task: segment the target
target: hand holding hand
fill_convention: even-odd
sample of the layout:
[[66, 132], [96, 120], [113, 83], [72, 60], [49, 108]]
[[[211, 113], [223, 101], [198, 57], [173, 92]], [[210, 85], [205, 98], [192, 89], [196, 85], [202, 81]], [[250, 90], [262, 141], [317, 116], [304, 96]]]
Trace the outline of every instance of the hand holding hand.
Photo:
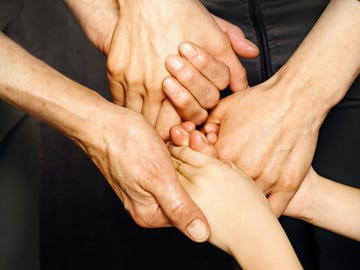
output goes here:
[[[107, 65], [111, 89], [115, 103], [125, 106], [144, 115], [147, 120], [156, 128], [163, 138], [167, 138], [169, 128], [173, 125], [180, 122], [180, 118], [170, 102], [166, 100], [162, 88], [162, 83], [168, 73], [164, 65], [165, 58], [169, 55], [177, 52], [178, 45], [184, 40], [195, 42], [204, 48], [217, 60], [224, 63], [229, 67], [231, 74], [231, 88], [236, 91], [247, 87], [246, 72], [238, 60], [227, 37], [209, 13], [198, 1], [188, 0], [176, 2], [164, 0], [153, 2], [142, 0], [120, 2], [120, 13], [113, 37]], [[230, 26], [224, 21], [216, 19], [225, 30], [232, 41], [236, 41], [241, 45], [233, 44], [236, 51], [248, 56], [257, 55], [258, 51], [256, 47], [248, 42], [241, 35], [240, 30], [236, 32], [234, 26]]]
[[[236, 93], [222, 100], [209, 116], [208, 123], [220, 124], [216, 146], [219, 151], [220, 158], [233, 161], [246, 173], [255, 180], [258, 185], [268, 197], [274, 211], [279, 217], [290, 200], [299, 187], [310, 167], [315, 150], [319, 129], [323, 119], [323, 114], [314, 109], [314, 104], [300, 99], [293, 99], [286, 91], [287, 87], [276, 82], [276, 76], [268, 81], [246, 91]], [[211, 124], [204, 128], [209, 131], [213, 128]]]
[[170, 155], [164, 143], [150, 124], [139, 114], [119, 106], [108, 103], [107, 105], [98, 107], [88, 122], [83, 127], [85, 135], [78, 141], [80, 145], [101, 171], [138, 225], [149, 228], [154, 227], [175, 226], [194, 241], [206, 241], [209, 235], [208, 225], [205, 217], [183, 189], [177, 177], [171, 161]]

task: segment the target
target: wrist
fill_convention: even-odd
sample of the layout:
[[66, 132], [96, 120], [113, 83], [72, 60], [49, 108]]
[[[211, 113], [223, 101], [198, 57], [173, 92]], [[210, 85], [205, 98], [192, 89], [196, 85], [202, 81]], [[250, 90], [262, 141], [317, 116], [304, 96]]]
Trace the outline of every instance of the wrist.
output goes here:
[[298, 83], [296, 79], [291, 79], [288, 75], [290, 74], [283, 74], [279, 72], [262, 84], [265, 84], [265, 89], [269, 89], [269, 95], [273, 100], [277, 107], [278, 112], [282, 115], [283, 121], [288, 127], [288, 129], [293, 127], [304, 133], [304, 134], [317, 136], [319, 130], [330, 108], [324, 103], [320, 104], [313, 94], [308, 90], [303, 82]]
[[107, 55], [110, 49], [111, 40], [119, 15], [119, 5], [117, 0], [64, 0], [65, 3], [69, 8], [75, 16], [82, 28], [85, 33], [94, 46]]

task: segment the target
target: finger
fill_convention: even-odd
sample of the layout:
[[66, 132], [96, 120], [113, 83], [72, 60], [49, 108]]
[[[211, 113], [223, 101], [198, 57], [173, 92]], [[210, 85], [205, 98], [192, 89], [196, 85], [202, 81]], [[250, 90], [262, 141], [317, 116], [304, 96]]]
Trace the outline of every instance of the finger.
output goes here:
[[196, 125], [193, 122], [189, 121], [185, 121], [187, 122], [182, 122], [181, 125], [187, 132], [190, 132], [196, 129]]
[[215, 20], [219, 26], [227, 36], [230, 41], [231, 44], [233, 49], [238, 56], [245, 58], [253, 58], [258, 56], [259, 54], [259, 50], [257, 46], [246, 38], [243, 32], [239, 27], [224, 20], [218, 17], [213, 15], [213, 16]]
[[201, 48], [190, 42], [182, 42], [179, 47], [179, 54], [185, 58], [189, 62], [210, 82], [215, 85], [217, 89], [222, 90], [226, 88], [229, 84], [230, 80], [230, 74], [229, 69], [226, 65], [221, 62], [217, 61], [209, 54]]
[[155, 100], [148, 96], [145, 96], [142, 108], [142, 114], [148, 121], [152, 126], [155, 126], [161, 107], [162, 103], [162, 100]]
[[214, 145], [209, 143], [206, 138], [204, 134], [197, 130], [195, 130], [190, 133], [189, 142], [189, 144], [190, 148], [196, 151], [203, 153], [212, 157], [217, 158], [218, 154], [216, 149]]
[[169, 148], [171, 155], [185, 163], [189, 164], [196, 167], [206, 165], [209, 160], [209, 156], [203, 153], [195, 151], [188, 147], [179, 147], [171, 145], [170, 144]]
[[234, 53], [230, 55], [225, 55], [222, 59], [223, 62], [227, 64], [230, 70], [230, 85], [229, 83], [230, 88], [233, 92], [237, 92], [248, 88], [247, 73], [245, 69], [242, 65], [239, 60]]
[[174, 166], [178, 173], [182, 175], [186, 180], [188, 182], [187, 185], [189, 185], [189, 182], [190, 184], [195, 173], [195, 167], [175, 158], [173, 159], [177, 160], [173, 163], [175, 164]]
[[269, 202], [273, 210], [273, 211], [277, 217], [281, 216], [291, 199], [293, 195], [294, 194], [292, 194], [285, 192], [277, 192], [270, 194], [268, 197]]
[[218, 139], [218, 137], [217, 133], [210, 133], [206, 134], [206, 137], [209, 143], [215, 145]]
[[167, 68], [169, 72], [177, 81], [183, 85], [184, 89], [187, 89], [191, 94], [204, 109], [211, 109], [218, 103], [220, 96], [219, 92], [215, 85], [204, 77], [195, 67], [186, 61], [181, 57], [177, 55], [169, 55], [166, 59], [165, 63]]
[[189, 132], [188, 132], [180, 125], [175, 125], [177, 126], [173, 126], [170, 130], [170, 138], [172, 142], [175, 146], [188, 146], [189, 144], [189, 136], [190, 138]]
[[214, 144], [217, 142], [219, 130], [220, 130], [220, 126], [218, 124], [208, 123], [207, 123], [203, 126], [202, 131], [204, 133], [205, 133], [207, 139], [210, 144]]
[[172, 103], [175, 107], [182, 119], [191, 121], [198, 125], [199, 125], [205, 121], [208, 115], [206, 110], [202, 108], [187, 89], [185, 89], [176, 79], [169, 77], [164, 80], [163, 85], [164, 91]]
[[203, 130], [206, 133], [204, 134], [210, 133], [214, 133], [218, 134], [219, 132], [220, 126], [218, 124], [208, 123], [204, 125]]
[[129, 211], [132, 217], [136, 223], [140, 226], [144, 228], [152, 228], [169, 227], [172, 225], [170, 220], [169, 219], [165, 214], [159, 205], [156, 203], [155, 207], [153, 207], [149, 209], [149, 206], [147, 205], [142, 204], [138, 202], [134, 202], [133, 205], [132, 209]]
[[212, 131], [213, 128], [215, 131], [215, 126], [219, 126], [219, 130], [218, 131], [220, 130], [220, 124], [223, 118], [225, 111], [224, 106], [223, 108], [222, 103], [220, 103], [216, 108], [211, 111], [205, 123], [204, 122], [204, 126], [203, 131], [207, 125], [210, 132], [210, 133], [214, 133]]
[[122, 202], [125, 209], [131, 216], [133, 219], [139, 226], [147, 228], [163, 227], [167, 227], [171, 225], [169, 220], [158, 205], [155, 199], [151, 196], [152, 200], [153, 210], [151, 210], [151, 205], [147, 204], [142, 206], [138, 203], [132, 199], [130, 199], [130, 196], [125, 192], [117, 185], [110, 181], [110, 184], [115, 192]]
[[125, 93], [124, 86], [119, 82], [115, 80], [109, 75], [108, 74], [109, 85], [111, 90], [112, 98], [114, 103], [120, 106], [124, 106], [125, 102]]
[[143, 99], [141, 95], [137, 92], [135, 91], [127, 90], [126, 93], [125, 103], [125, 107], [139, 113], [143, 112], [142, 111], [143, 103]]
[[155, 127], [158, 133], [161, 137], [165, 141], [169, 139], [170, 137], [169, 131], [172, 126], [176, 125], [181, 123], [181, 119], [179, 115], [177, 113], [175, 109], [172, 105], [169, 100], [168, 101], [167, 99], [163, 101], [159, 114]]
[[154, 195], [157, 199], [167, 217], [172, 221], [173, 225], [195, 242], [204, 242], [209, 238], [210, 232], [209, 226], [204, 215], [198, 206], [194, 203], [186, 192], [177, 178], [176, 175], [169, 182], [169, 175], [166, 173], [166, 183], [160, 189], [156, 189]]

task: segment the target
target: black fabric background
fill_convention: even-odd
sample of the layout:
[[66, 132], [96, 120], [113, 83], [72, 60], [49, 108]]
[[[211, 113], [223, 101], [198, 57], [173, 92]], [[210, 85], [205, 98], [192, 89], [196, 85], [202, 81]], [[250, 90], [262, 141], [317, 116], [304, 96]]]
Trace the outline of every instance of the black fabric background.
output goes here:
[[[37, 158], [36, 149], [30, 156], [34, 163], [33, 168], [41, 169], [41, 213], [39, 217], [35, 206], [26, 216], [35, 224], [27, 233], [37, 236], [36, 221], [40, 216], [40, 233], [41, 269], [52, 269], [188, 269], [238, 269], [237, 265], [230, 256], [208, 244], [194, 244], [174, 229], [161, 229], [149, 230], [138, 227], [130, 218], [109, 186], [88, 158], [66, 138], [46, 126], [33, 123], [40, 132], [41, 143], [33, 143], [41, 153], [41, 159]], [[5, 28], [6, 33], [31, 52], [71, 78], [97, 91], [109, 99], [109, 93], [105, 70], [105, 58], [88, 42], [75, 20], [61, 1], [51, 0], [25, 0], [18, 18]], [[322, 127], [314, 165], [320, 174], [354, 186], [360, 186], [360, 142], [360, 107], [356, 96], [351, 96], [332, 111]], [[359, 269], [360, 244], [291, 219], [282, 219], [283, 224], [293, 243], [305, 269]], [[270, 29], [268, 36], [273, 72], [280, 67], [296, 47], [324, 6], [325, 1], [320, 1], [312, 13], [305, 9], [299, 16], [299, 21], [306, 14], [295, 35], [289, 38], [280, 35], [276, 30], [282, 23], [287, 22], [286, 13], [280, 8], [287, 3], [282, 0], [271, 8], [262, 6], [263, 18]], [[253, 42], [258, 43], [251, 19], [248, 15], [247, 1], [215, 1], [205, 1], [211, 11], [239, 25]], [[265, 76], [261, 71], [261, 58], [243, 61], [248, 70], [250, 83], [254, 84], [263, 81]], [[28, 260], [28, 266], [9, 267], [8, 269], [37, 269], [40, 257], [36, 250], [37, 241], [34, 237], [30, 240], [33, 246], [35, 261]], [[34, 169], [34, 185], [27, 191], [34, 195], [38, 191], [36, 169]], [[14, 240], [25, 247], [29, 240], [24, 237]], [[0, 269], [2, 258], [8, 252], [4, 246], [0, 251]], [[17, 262], [23, 260], [20, 252], [17, 258], [12, 259]], [[1, 157], [8, 158], [4, 151], [0, 152]], [[24, 158], [20, 161], [23, 165], [29, 161]], [[283, 39], [288, 43], [277, 46]], [[306, 5], [312, 1], [299, 1]], [[35, 131], [33, 139], [39, 138]], [[259, 1], [259, 5], [265, 5], [264, 1]], [[7, 233], [2, 229], [0, 233]]]

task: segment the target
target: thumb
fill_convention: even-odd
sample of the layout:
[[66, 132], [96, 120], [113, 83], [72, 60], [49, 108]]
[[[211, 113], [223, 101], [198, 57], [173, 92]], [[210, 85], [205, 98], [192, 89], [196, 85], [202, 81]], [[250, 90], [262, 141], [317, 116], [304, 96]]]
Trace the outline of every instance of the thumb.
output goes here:
[[235, 53], [239, 56], [243, 58], [253, 58], [258, 56], [259, 54], [259, 50], [257, 46], [246, 38], [243, 32], [240, 28], [233, 24], [232, 24], [225, 20], [214, 15], [212, 15], [215, 21], [222, 30], [226, 35], [228, 38]]
[[278, 217], [280, 217], [286, 208], [292, 197], [292, 195], [288, 193], [284, 192], [275, 192], [277, 193], [273, 193], [268, 196], [268, 200], [273, 210], [274, 214]]
[[[166, 183], [161, 188], [156, 190], [154, 195], [157, 199], [164, 213], [171, 221], [173, 225], [195, 242], [203, 242], [207, 241], [210, 235], [210, 229], [206, 218], [200, 209], [191, 199], [187, 193], [186, 193], [176, 175], [175, 172], [172, 174], [162, 174], [167, 176]], [[172, 180], [168, 179], [169, 175], [172, 175]]]

